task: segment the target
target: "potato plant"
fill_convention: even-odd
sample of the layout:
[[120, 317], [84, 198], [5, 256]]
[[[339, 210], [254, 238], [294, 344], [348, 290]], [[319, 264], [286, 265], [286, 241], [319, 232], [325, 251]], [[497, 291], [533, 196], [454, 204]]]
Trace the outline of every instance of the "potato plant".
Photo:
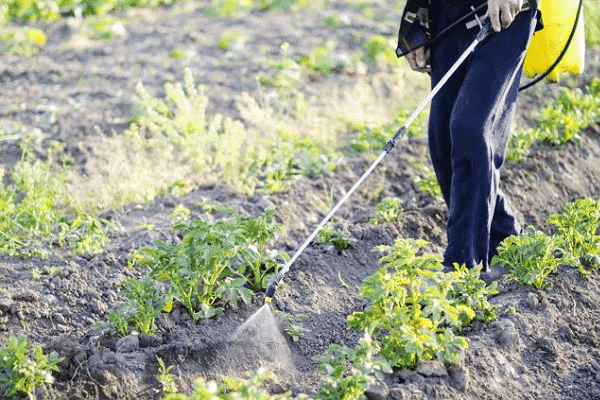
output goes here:
[[[458, 351], [468, 346], [467, 341], [456, 333], [478, 316], [476, 309], [487, 319], [491, 318], [495, 311], [487, 303], [486, 296], [495, 291], [494, 287], [486, 287], [478, 278], [478, 272], [474, 275], [459, 271], [447, 274], [441, 272], [442, 266], [440, 257], [436, 255], [417, 255], [418, 251], [428, 243], [424, 240], [398, 239], [392, 248], [384, 246], [381, 250], [392, 250], [379, 260], [385, 264], [375, 273], [365, 279], [359, 290], [361, 296], [370, 299], [372, 304], [362, 312], [356, 312], [348, 317], [348, 324], [350, 328], [363, 330], [377, 341], [381, 349], [380, 354], [396, 366], [412, 368], [417, 366], [421, 361], [435, 358], [441, 361], [458, 362]], [[468, 287], [467, 298], [455, 297], [461, 288]]]
[[221, 385], [213, 381], [206, 382], [203, 378], [198, 378], [195, 382], [193, 393], [189, 396], [182, 394], [174, 393], [166, 395], [165, 400], [200, 400], [202, 399], [219, 400], [290, 400], [294, 398], [307, 399], [305, 395], [295, 397], [289, 392], [282, 394], [271, 395], [263, 387], [267, 382], [271, 381], [275, 378], [274, 374], [262, 368], [255, 373], [248, 373], [246, 379], [224, 377]]
[[[507, 237], [497, 249], [499, 253], [492, 259], [492, 263], [503, 267], [507, 267], [516, 280], [522, 284], [542, 288], [552, 285], [545, 279], [548, 275], [556, 271], [558, 265], [566, 261], [562, 256], [565, 253], [560, 250], [560, 242], [554, 237], [549, 236], [541, 232], [537, 231], [532, 227], [528, 227], [521, 235]], [[561, 257], [555, 257], [557, 253]]]
[[[379, 125], [355, 124], [357, 123], [349, 124], [348, 129], [356, 137], [350, 141], [350, 149], [355, 152], [381, 151], [392, 136], [393, 137], [397, 130], [404, 124], [411, 114], [410, 110], [398, 109], [397, 114], [392, 121]], [[427, 120], [427, 113], [423, 112], [417, 118], [413, 124], [409, 128], [406, 134], [407, 137], [423, 137], [425, 130], [425, 124]]]
[[550, 236], [538, 231], [533, 227], [529, 226], [520, 235], [507, 237], [498, 248], [498, 254], [492, 259], [492, 263], [507, 267], [516, 280], [522, 284], [542, 288], [550, 286], [551, 282], [547, 280], [548, 275], [556, 271], [558, 265], [569, 265], [578, 268], [583, 275], [589, 273], [586, 267], [600, 268], [600, 238], [597, 234], [600, 223], [600, 202], [590, 199], [579, 199], [566, 205], [562, 214], [553, 214], [548, 217], [548, 222], [557, 227], [556, 233]]
[[346, 400], [361, 399], [370, 386], [383, 379], [384, 374], [392, 371], [390, 363], [383, 357], [379, 355], [376, 342], [366, 335], [361, 340], [358, 346], [353, 349], [337, 344], [331, 344], [324, 354], [314, 358], [320, 363], [319, 371], [322, 377], [322, 382], [316, 394], [314, 399], [329, 400]]
[[158, 240], [155, 247], [146, 247], [139, 250], [138, 264], [150, 267], [151, 278], [167, 283], [169, 294], [183, 305], [194, 319], [210, 318], [221, 310], [215, 304], [224, 297], [236, 308], [239, 300], [249, 303], [252, 296], [252, 291], [266, 286], [268, 274], [276, 272], [278, 268], [277, 256], [287, 260], [286, 252], [268, 251], [266, 247], [269, 240], [282, 230], [282, 226], [272, 220], [275, 211], [271, 209], [258, 217], [237, 216], [212, 222], [200, 220], [178, 223], [174, 227], [181, 238], [180, 243], [168, 243]]
[[138, 333], [149, 334], [153, 334], [159, 331], [155, 321], [159, 316], [159, 311], [166, 307], [169, 299], [166, 293], [147, 276], [142, 280], [131, 278], [126, 280], [122, 283], [123, 289], [118, 293], [125, 301], [119, 305], [117, 309], [110, 312], [107, 317], [110, 329], [122, 336], [127, 336], [130, 332], [130, 326], [131, 324]]
[[509, 139], [509, 151], [507, 155], [507, 160], [517, 162], [527, 155], [532, 144], [536, 142], [544, 142], [554, 146], [559, 146], [568, 143], [578, 143], [580, 132], [591, 124], [600, 121], [600, 79], [593, 78], [587, 88], [587, 94], [577, 90], [562, 89], [559, 97], [547, 105], [539, 112], [536, 125], [531, 128], [520, 131]]
[[326, 226], [319, 231], [317, 239], [315, 243], [333, 243], [338, 251], [343, 251], [348, 249], [352, 247], [356, 244], [354, 239], [349, 238], [345, 236], [344, 232], [337, 230], [333, 230], [330, 226]]
[[369, 222], [374, 224], [378, 224], [382, 222], [392, 222], [397, 219], [404, 210], [401, 206], [403, 201], [399, 198], [393, 197], [385, 197], [377, 206], [377, 210], [374, 216], [370, 218]]
[[57, 365], [63, 358], [59, 356], [56, 352], [46, 355], [39, 344], [32, 343], [24, 336], [18, 337], [11, 337], [7, 340], [6, 345], [0, 348], [0, 394], [7, 396], [20, 395], [31, 395], [37, 386], [54, 382], [51, 372], [60, 370]]
[[423, 177], [418, 177], [413, 181], [417, 186], [420, 191], [426, 192], [429, 196], [434, 197], [442, 198], [442, 193], [434, 171], [422, 164], [416, 166], [417, 168], [423, 172], [425, 176]]
[[584, 198], [565, 205], [563, 213], [550, 215], [548, 219], [549, 223], [557, 227], [556, 237], [563, 243], [565, 248], [576, 258], [582, 260], [587, 264], [596, 268], [600, 267], [600, 236], [597, 235], [600, 224], [600, 201]]

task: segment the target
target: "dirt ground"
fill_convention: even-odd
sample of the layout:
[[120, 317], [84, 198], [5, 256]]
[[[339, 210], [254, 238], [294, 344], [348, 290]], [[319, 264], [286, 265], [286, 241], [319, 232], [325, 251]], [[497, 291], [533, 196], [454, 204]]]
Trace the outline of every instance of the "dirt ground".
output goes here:
[[[304, 178], [283, 194], [238, 194], [218, 182], [206, 184], [181, 197], [163, 197], [144, 205], [129, 205], [123, 211], [107, 210], [101, 216], [118, 221], [122, 229], [114, 234], [104, 254], [93, 256], [67, 256], [58, 251], [47, 260], [0, 257], [0, 289], [9, 289], [13, 296], [0, 295], [0, 342], [20, 333], [65, 357], [55, 383], [35, 395], [41, 399], [161, 399], [156, 355], [172, 366], [182, 392], [189, 393], [195, 378], [240, 374], [242, 369], [265, 365], [280, 371], [281, 382], [270, 386], [271, 391], [313, 394], [318, 384], [317, 364], [312, 357], [322, 354], [332, 342], [354, 347], [361, 333], [347, 329], [346, 316], [367, 304], [357, 296], [357, 286], [379, 267], [375, 245], [390, 244], [397, 238], [423, 238], [431, 243], [426, 250], [440, 254], [445, 244], [445, 204], [417, 190], [412, 181], [419, 173], [415, 163], [427, 152], [425, 138], [404, 140], [339, 211], [332, 225], [356, 241], [353, 248], [340, 252], [331, 245], [310, 245], [290, 270], [272, 305], [275, 309], [308, 316], [303, 322], [307, 331], [296, 343], [290, 339], [280, 353], [290, 359], [274, 359], [249, 345], [237, 346], [230, 341], [236, 329], [263, 305], [263, 295], [257, 295], [252, 304], [194, 325], [182, 308], [162, 316], [160, 335], [119, 338], [100, 334], [92, 325], [105, 320], [108, 312], [116, 306], [120, 281], [142, 273], [126, 266], [131, 250], [173, 237], [167, 217], [179, 203], [191, 209], [193, 217], [211, 218], [198, 205], [203, 199], [232, 206], [242, 214], [258, 215], [272, 206], [287, 230], [273, 246], [293, 253], [326, 213], [321, 205], [330, 192], [337, 201], [371, 163], [370, 154], [342, 158], [335, 172]], [[0, 120], [40, 129], [50, 139], [64, 142], [66, 151], [81, 165], [93, 152], [88, 140], [101, 134], [120, 134], [129, 126], [136, 83], [141, 80], [151, 92], [160, 94], [164, 80], [179, 80], [184, 66], [190, 66], [197, 81], [208, 86], [212, 110], [235, 115], [234, 100], [241, 90], [252, 92], [257, 85], [254, 75], [261, 70], [263, 48], [277, 48], [285, 40], [301, 48], [312, 49], [333, 32], [323, 27], [319, 13], [256, 13], [246, 18], [221, 20], [206, 19], [195, 5], [126, 13], [126, 35], [107, 41], [83, 40], [78, 34], [81, 22], [66, 20], [44, 25], [50, 41], [39, 55], [29, 58], [0, 54]], [[465, 333], [469, 346], [455, 367], [426, 363], [414, 371], [395, 371], [371, 398], [408, 399], [600, 399], [600, 276], [595, 272], [583, 279], [575, 270], [561, 270], [552, 277], [553, 287], [545, 290], [522, 287], [511, 281], [502, 282], [501, 294], [491, 299], [501, 310], [496, 321], [474, 326]], [[522, 222], [551, 233], [546, 217], [562, 210], [563, 205], [580, 197], [600, 197], [600, 128], [594, 125], [582, 133], [581, 143], [556, 149], [538, 144], [524, 161], [505, 165], [502, 184]], [[382, 195], [402, 198], [405, 211], [396, 222], [374, 225], [368, 222], [379, 200], [370, 195], [383, 183]], [[521, 95], [518, 123], [532, 123], [531, 115], [557, 86], [542, 86]], [[245, 54], [231, 54], [215, 46], [225, 28], [249, 33]], [[360, 29], [393, 37], [396, 21], [388, 16], [381, 25], [359, 17], [355, 10], [341, 9], [357, 21]], [[600, 51], [589, 51], [587, 72], [573, 82], [583, 88], [590, 78], [599, 74]], [[21, 154], [13, 142], [0, 143], [1, 164], [9, 169]], [[352, 48], [352, 27], [336, 29], [337, 40]], [[313, 77], [303, 90], [317, 92], [331, 77]], [[58, 275], [33, 279], [32, 272], [50, 266], [60, 267]], [[174, 48], [188, 48], [187, 65], [169, 56]], [[141, 221], [157, 225], [153, 231], [140, 228]], [[242, 348], [253, 357], [240, 357]]]

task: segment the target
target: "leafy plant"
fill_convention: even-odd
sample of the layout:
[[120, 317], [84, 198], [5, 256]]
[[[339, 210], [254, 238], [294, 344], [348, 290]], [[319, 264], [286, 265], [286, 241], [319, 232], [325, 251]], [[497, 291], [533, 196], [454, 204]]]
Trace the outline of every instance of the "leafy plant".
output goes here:
[[273, 310], [273, 313], [285, 323], [286, 325], [284, 329], [290, 336], [294, 342], [298, 341], [300, 337], [307, 331], [304, 327], [300, 320], [308, 318], [305, 314], [292, 315], [286, 312], [278, 310]]
[[24, 336], [11, 337], [7, 340], [6, 345], [0, 348], [0, 388], [4, 393], [5, 396], [24, 395], [32, 394], [33, 390], [40, 385], [52, 383], [53, 379], [51, 372], [59, 370], [57, 364], [64, 359], [55, 352], [46, 355], [38, 344], [32, 343]]
[[537, 132], [533, 129], [522, 129], [518, 132], [512, 134], [509, 139], [509, 150], [507, 154], [506, 159], [508, 161], [518, 162], [522, 159], [529, 154], [530, 148], [534, 143], [538, 141]]
[[[411, 114], [408, 110], [402, 109], [398, 109], [397, 114], [392, 121], [379, 125], [353, 124], [349, 124], [349, 130], [358, 136], [350, 141], [350, 149], [355, 152], [365, 152], [378, 150], [382, 150], [387, 143], [394, 135], [401, 126], [404, 125]], [[423, 137], [425, 122], [427, 119], [427, 113], [421, 113], [409, 128], [406, 134], [407, 137]]]
[[245, 287], [247, 283], [253, 289], [265, 288], [268, 274], [276, 271], [279, 265], [275, 258], [280, 257], [287, 259], [286, 252], [266, 251], [267, 244], [281, 229], [281, 225], [272, 221], [275, 210], [267, 210], [263, 215], [256, 217], [238, 216], [212, 222], [197, 220], [176, 224], [174, 228], [181, 238], [181, 243], [168, 243], [158, 240], [155, 247], [146, 247], [139, 250], [136, 263], [151, 268], [151, 276], [155, 279], [168, 282], [170, 294], [183, 304], [194, 320], [211, 317], [220, 311], [214, 304], [224, 297], [236, 308], [239, 300], [249, 303], [251, 299], [251, 291]]
[[225, 212], [231, 215], [232, 215], [236, 214], [236, 210], [232, 207], [228, 205], [224, 204], [213, 204], [209, 203], [207, 199], [203, 199], [197, 206], [201, 207], [204, 212], [209, 213], [221, 212]]
[[216, 293], [223, 297], [227, 298], [230, 302], [233, 308], [237, 310], [239, 300], [242, 300], [245, 304], [249, 304], [251, 301], [253, 292], [245, 286], [247, 282], [247, 278], [243, 277], [238, 278], [226, 277], [222, 282], [216, 289]]
[[290, 88], [298, 85], [302, 78], [303, 70], [301, 65], [291, 58], [285, 57], [281, 59], [270, 63], [271, 69], [256, 76], [258, 80], [262, 85], [280, 88]]
[[388, 361], [379, 355], [375, 342], [365, 335], [356, 348], [352, 349], [336, 344], [330, 345], [325, 354], [314, 358], [320, 363], [319, 371], [322, 376], [322, 383], [319, 387], [314, 399], [331, 400], [343, 400], [362, 399], [369, 387], [378, 381], [382, 381], [384, 372], [389, 374], [392, 370]]
[[156, 356], [157, 361], [159, 369], [157, 376], [157, 381], [161, 384], [162, 388], [163, 394], [167, 395], [170, 394], [175, 394], [179, 391], [175, 383], [175, 378], [172, 373], [173, 365], [167, 367], [164, 361], [160, 357]]
[[587, 93], [577, 90], [570, 90], [562, 88], [558, 97], [543, 108], [540, 112], [535, 126], [529, 129], [521, 131], [509, 139], [509, 151], [507, 155], [507, 160], [518, 161], [528, 154], [530, 146], [537, 141], [542, 141], [554, 146], [559, 146], [568, 143], [578, 143], [580, 139], [579, 133], [589, 125], [600, 120], [600, 79], [593, 78], [587, 88]]
[[377, 205], [377, 212], [370, 220], [371, 223], [376, 224], [380, 223], [381, 221], [390, 222], [395, 221], [404, 210], [401, 208], [402, 202], [401, 198], [387, 197]]
[[0, 43], [6, 52], [28, 57], [37, 54], [46, 45], [47, 37], [43, 31], [39, 29], [31, 27], [20, 27], [18, 28], [14, 28], [4, 33], [0, 37]]
[[563, 242], [566, 249], [577, 259], [584, 259], [586, 263], [597, 268], [600, 267], [600, 238], [597, 234], [600, 223], [600, 202], [595, 200], [583, 198], [575, 201], [564, 206], [564, 213], [551, 215], [547, 218], [549, 223], [556, 226], [557, 230], [556, 234], [557, 238]]
[[248, 245], [240, 249], [243, 262], [237, 272], [242, 275], [246, 276], [250, 281], [251, 287], [255, 289], [266, 288], [267, 284], [267, 274], [272, 272], [278, 269], [277, 256], [281, 256], [286, 261], [288, 260], [287, 253], [274, 251], [269, 253], [266, 247], [269, 241], [278, 234], [283, 232], [283, 226], [273, 220], [276, 210], [270, 209], [265, 211], [260, 217], [240, 216], [236, 218], [235, 223], [241, 228], [243, 237]]
[[300, 63], [310, 69], [321, 73], [326, 74], [342, 68], [345, 64], [346, 60], [342, 59], [335, 51], [337, 47], [337, 43], [332, 39], [326, 41], [323, 45], [315, 49], [307, 56], [302, 57]]
[[[431, 254], [417, 255], [419, 249], [428, 243], [424, 240], [398, 239], [389, 254], [380, 259], [384, 266], [363, 281], [359, 291], [360, 295], [371, 300], [372, 304], [362, 312], [356, 312], [348, 317], [348, 324], [350, 328], [365, 330], [367, 334], [379, 342], [380, 354], [396, 366], [413, 368], [423, 360], [435, 358], [441, 361], [458, 362], [458, 351], [468, 346], [465, 339], [455, 334], [461, 330], [465, 324], [477, 317], [476, 309], [484, 307], [480, 314], [488, 318], [491, 310], [484, 299], [494, 288], [480, 288], [474, 275], [462, 273], [443, 274], [440, 256]], [[461, 287], [470, 289], [465, 297], [453, 297]], [[381, 246], [379, 250], [391, 250], [386, 246]]]
[[131, 278], [126, 280], [122, 283], [123, 289], [118, 293], [125, 301], [114, 310], [109, 313], [107, 318], [112, 330], [116, 331], [120, 336], [127, 336], [130, 332], [130, 326], [132, 323], [137, 333], [149, 334], [153, 334], [157, 332], [156, 320], [159, 316], [160, 311], [168, 305], [169, 299], [165, 292], [154, 284], [154, 282], [147, 276], [142, 280]]
[[425, 177], [419, 177], [415, 178], [414, 182], [417, 186], [420, 191], [426, 192], [429, 196], [441, 198], [442, 196], [441, 188], [439, 186], [435, 173], [429, 168], [422, 164], [417, 166], [419, 170], [425, 174]]
[[3, 179], [0, 183], [0, 252], [12, 255], [30, 256], [37, 255], [44, 257], [48, 254], [52, 245], [56, 244], [70, 248], [75, 254], [103, 252], [103, 244], [109, 241], [107, 231], [115, 225], [106, 220], [90, 216], [76, 210], [76, 218], [70, 216], [74, 213], [62, 203], [68, 203], [69, 199], [64, 193], [64, 176], [52, 170], [49, 163], [34, 159], [32, 151], [25, 146], [22, 160], [17, 163], [9, 179]]
[[488, 296], [498, 294], [497, 286], [497, 282], [494, 282], [488, 286], [484, 281], [480, 279], [481, 265], [473, 268], [468, 268], [464, 265], [459, 265], [455, 264], [455, 269], [453, 272], [444, 274], [441, 285], [450, 284], [449, 297], [456, 300], [457, 304], [462, 304], [467, 307], [462, 309], [464, 313], [461, 317], [462, 321], [465, 326], [469, 324], [474, 318], [484, 322], [492, 320], [496, 317], [498, 311], [498, 307], [489, 303]]
[[[182, 394], [168, 394], [164, 400], [199, 400], [204, 399], [209, 400], [267, 400], [290, 400], [294, 397], [289, 393], [271, 395], [261, 388], [266, 382], [275, 378], [274, 374], [262, 368], [255, 373], [248, 373], [246, 379], [240, 379], [223, 377], [223, 383], [220, 385], [213, 381], [207, 382], [203, 379], [199, 378], [195, 381], [194, 390], [190, 396], [186, 396]], [[302, 395], [297, 397], [301, 399], [306, 399], [306, 396]]]
[[354, 246], [354, 240], [347, 238], [343, 232], [338, 230], [333, 230], [328, 226], [326, 226], [320, 230], [318, 234], [317, 243], [333, 243], [338, 250], [341, 251], [346, 250]]
[[528, 226], [520, 235], [507, 237], [497, 248], [499, 254], [495, 255], [490, 263], [509, 268], [511, 273], [519, 283], [540, 288], [547, 287], [552, 284], [546, 280], [548, 275], [556, 271], [557, 266], [562, 263], [569, 263], [573, 262], [565, 251], [561, 250], [560, 241], [555, 238], [538, 231], [532, 226]]
[[396, 61], [397, 57], [394, 51], [394, 47], [387, 38], [379, 35], [375, 35], [366, 40], [363, 46], [367, 53], [367, 57], [372, 61], [380, 61], [385, 64], [389, 65], [393, 65]]

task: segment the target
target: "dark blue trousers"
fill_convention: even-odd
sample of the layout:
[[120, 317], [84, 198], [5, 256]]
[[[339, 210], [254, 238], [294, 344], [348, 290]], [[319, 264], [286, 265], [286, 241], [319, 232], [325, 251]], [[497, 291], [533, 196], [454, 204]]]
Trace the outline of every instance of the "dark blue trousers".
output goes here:
[[[471, 268], [481, 263], [486, 269], [500, 242], [508, 236], [519, 233], [521, 228], [504, 194], [499, 188], [500, 170], [505, 158], [513, 119], [524, 58], [536, 24], [536, 10], [529, 10], [520, 13], [509, 27], [499, 33], [493, 33], [484, 40], [454, 74], [432, 101], [429, 125], [429, 143], [431, 160], [448, 209], [447, 234], [448, 244], [444, 254], [444, 265], [451, 265], [456, 262]], [[465, 27], [435, 45], [431, 53], [432, 87], [438, 82], [477, 34], [479, 27], [469, 30]], [[440, 29], [448, 24], [447, 17], [441, 14], [439, 22]]]

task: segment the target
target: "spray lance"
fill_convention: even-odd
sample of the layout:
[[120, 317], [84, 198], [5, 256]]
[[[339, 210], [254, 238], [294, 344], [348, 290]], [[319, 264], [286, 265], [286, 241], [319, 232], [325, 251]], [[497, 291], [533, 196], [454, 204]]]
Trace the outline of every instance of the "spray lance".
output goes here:
[[388, 154], [394, 149], [396, 145], [406, 132], [412, 123], [465, 60], [481, 41], [485, 39], [491, 31], [491, 25], [488, 19], [484, 23], [478, 19], [480, 30], [474, 40], [430, 92], [423, 101], [403, 125], [398, 130], [387, 143], [378, 157], [341, 199], [323, 219], [292, 257], [278, 273], [273, 278], [267, 288], [265, 302], [269, 303], [275, 293], [277, 286], [281, 281], [291, 266], [329, 220], [372, 172], [383, 159]]

